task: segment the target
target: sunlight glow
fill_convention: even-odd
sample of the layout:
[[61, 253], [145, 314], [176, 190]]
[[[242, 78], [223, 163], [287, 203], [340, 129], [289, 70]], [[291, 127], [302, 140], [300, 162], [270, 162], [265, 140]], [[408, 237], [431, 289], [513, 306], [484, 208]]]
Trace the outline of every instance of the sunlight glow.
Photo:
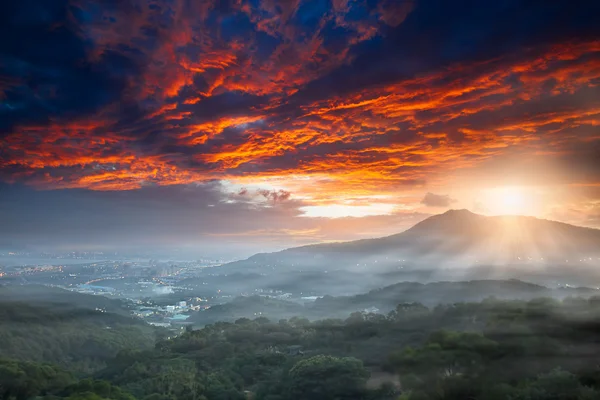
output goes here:
[[529, 212], [530, 204], [531, 200], [522, 188], [516, 187], [500, 187], [492, 189], [488, 192], [486, 202], [489, 206], [490, 212], [497, 215], [527, 215]]
[[500, 201], [502, 202], [503, 206], [506, 210], [513, 210], [517, 211], [522, 208], [524, 204], [524, 200], [523, 195], [518, 189], [510, 188], [506, 188], [501, 195]]
[[305, 213], [301, 216], [310, 217], [338, 218], [347, 217], [360, 217], [380, 215], [385, 215], [389, 214], [393, 211], [395, 206], [391, 204], [375, 203], [377, 204], [361, 205], [349, 205], [335, 204], [327, 205], [305, 206], [300, 209]]

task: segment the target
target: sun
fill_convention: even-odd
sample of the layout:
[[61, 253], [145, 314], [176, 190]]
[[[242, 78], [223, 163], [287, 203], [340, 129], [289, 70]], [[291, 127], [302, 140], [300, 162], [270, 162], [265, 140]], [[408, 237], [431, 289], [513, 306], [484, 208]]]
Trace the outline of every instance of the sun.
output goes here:
[[504, 207], [509, 210], [517, 210], [523, 207], [524, 203], [523, 194], [519, 190], [512, 188], [505, 188], [501, 194], [501, 201]]
[[521, 188], [515, 187], [499, 187], [494, 189], [488, 193], [488, 203], [492, 212], [495, 214], [511, 214], [509, 215], [525, 214], [528, 207], [528, 202], [525, 193]]

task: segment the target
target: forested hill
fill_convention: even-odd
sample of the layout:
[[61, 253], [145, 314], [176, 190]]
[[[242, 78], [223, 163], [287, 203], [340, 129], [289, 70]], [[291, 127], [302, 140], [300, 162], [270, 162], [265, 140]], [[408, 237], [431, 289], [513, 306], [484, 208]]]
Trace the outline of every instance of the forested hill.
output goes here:
[[62, 303], [41, 305], [3, 299], [0, 303], [0, 356], [29, 361], [48, 362], [84, 372], [91, 372], [101, 368], [120, 351], [126, 349], [148, 349], [153, 347], [160, 331], [142, 321], [129, 316], [75, 306], [67, 307]]
[[207, 310], [196, 312], [188, 319], [199, 327], [220, 321], [232, 322], [239, 318], [250, 318], [265, 317], [273, 320], [286, 319], [296, 316], [303, 316], [312, 320], [324, 318], [345, 318], [352, 313], [374, 308], [381, 313], [387, 313], [395, 308], [397, 304], [418, 302], [432, 308], [439, 304], [449, 304], [481, 301], [488, 298], [529, 300], [540, 297], [560, 299], [568, 297], [577, 297], [588, 298], [600, 295], [600, 290], [585, 287], [577, 288], [566, 287], [558, 288], [550, 288], [516, 280], [480, 280], [478, 281], [421, 283], [415, 282], [402, 282], [354, 296], [325, 296], [312, 303], [300, 304], [291, 301], [259, 296], [239, 297], [227, 303], [214, 306]]
[[55, 309], [63, 308], [68, 309], [72, 309], [76, 308], [93, 310], [100, 309], [104, 311], [126, 315], [129, 314], [124, 301], [117, 299], [112, 299], [102, 296], [79, 293], [56, 287], [40, 285], [0, 285], [0, 302], [19, 302], [37, 306], [48, 307]]
[[58, 368], [25, 361], [0, 360], [0, 397], [6, 400], [46, 399], [95, 400], [246, 400], [466, 400], [591, 400], [600, 398], [600, 372], [597, 361], [600, 355], [597, 333], [600, 326], [600, 303], [598, 298], [584, 299], [571, 297], [561, 301], [545, 298], [529, 300], [495, 300], [428, 307], [418, 303], [402, 303], [386, 315], [356, 313], [345, 319], [330, 319], [311, 322], [303, 318], [275, 321], [263, 317], [252, 320], [243, 318], [231, 323], [219, 322], [169, 340], [160, 341], [154, 348], [143, 351], [129, 350], [120, 352], [106, 363], [106, 368], [82, 380]]
[[586, 287], [574, 288], [568, 287], [550, 288], [517, 280], [479, 280], [475, 281], [447, 282], [437, 282], [425, 284], [414, 282], [402, 282], [379, 289], [373, 290], [364, 294], [352, 296], [325, 296], [316, 300], [311, 308], [322, 314], [337, 315], [342, 315], [372, 307], [376, 307], [383, 312], [388, 312], [400, 303], [407, 303], [418, 302], [434, 308], [437, 304], [449, 304], [481, 301], [487, 298], [529, 300], [542, 297], [561, 299], [572, 296], [587, 298], [600, 295], [600, 290]]

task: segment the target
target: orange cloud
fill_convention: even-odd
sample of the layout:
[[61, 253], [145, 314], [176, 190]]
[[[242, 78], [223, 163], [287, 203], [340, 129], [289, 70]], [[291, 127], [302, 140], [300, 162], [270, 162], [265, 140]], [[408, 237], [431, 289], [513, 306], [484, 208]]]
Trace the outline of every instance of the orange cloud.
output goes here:
[[[7, 180], [24, 180], [44, 186], [88, 188], [95, 190], [128, 190], [149, 184], [168, 185], [224, 178], [239, 182], [285, 177], [316, 177], [318, 189], [298, 178], [285, 187], [298, 187], [315, 198], [340, 194], [369, 195], [392, 192], [401, 186], [430, 183], [449, 171], [473, 167], [517, 147], [532, 154], [555, 153], [565, 149], [565, 141], [595, 142], [599, 136], [574, 132], [574, 128], [597, 127], [600, 122], [600, 103], [596, 97], [572, 107], [571, 100], [582, 99], [586, 91], [597, 87], [600, 77], [600, 41], [567, 42], [475, 62], [456, 63], [440, 69], [380, 83], [311, 96], [307, 87], [318, 93], [319, 79], [335, 74], [353, 61], [352, 46], [380, 35], [382, 26], [398, 27], [413, 10], [412, 3], [398, 8], [394, 2], [381, 2], [376, 19], [357, 22], [347, 16], [350, 5], [345, 1], [333, 1], [332, 12], [318, 21], [310, 32], [292, 22], [301, 2], [261, 2], [255, 8], [244, 2], [233, 2], [231, 7], [256, 26], [252, 34], [225, 38], [206, 23], [212, 7], [201, 2], [174, 2], [168, 10], [173, 16], [170, 24], [160, 24], [162, 14], [155, 8], [125, 8], [103, 14], [103, 19], [88, 26], [79, 34], [96, 43], [89, 60], [116, 54], [131, 56], [131, 44], [155, 39], [156, 45], [146, 49], [140, 75], [128, 78], [123, 89], [140, 116], [124, 122], [117, 115], [123, 106], [117, 103], [97, 110], [93, 116], [73, 119], [57, 118], [47, 125], [20, 126], [0, 142], [0, 169]], [[345, 44], [334, 51], [324, 32], [332, 26], [348, 31]], [[267, 56], [259, 54], [258, 37], [263, 34], [278, 40]], [[16, 83], [2, 78], [0, 89]], [[108, 27], [104, 22], [108, 17], [118, 21]]]

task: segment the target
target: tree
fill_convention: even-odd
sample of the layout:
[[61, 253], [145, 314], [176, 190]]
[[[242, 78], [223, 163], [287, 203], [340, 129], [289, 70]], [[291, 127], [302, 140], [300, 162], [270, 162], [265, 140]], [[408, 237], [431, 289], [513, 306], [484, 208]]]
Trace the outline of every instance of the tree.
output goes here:
[[600, 392], [588, 387], [582, 386], [576, 376], [569, 372], [559, 369], [554, 369], [548, 373], [539, 375], [536, 380], [531, 381], [521, 387], [514, 389], [510, 396], [511, 399], [518, 400], [588, 400], [600, 398]]
[[471, 373], [481, 367], [485, 359], [493, 355], [497, 347], [497, 343], [486, 338], [479, 334], [471, 333], [462, 333], [443, 331], [433, 333], [425, 345], [416, 349], [408, 348], [400, 353], [395, 353], [390, 356], [390, 363], [395, 366], [400, 372], [420, 374], [429, 376], [433, 378], [441, 376], [450, 376], [465, 373]]
[[19, 400], [24, 400], [38, 395], [61, 390], [66, 386], [72, 383], [73, 379], [70, 374], [56, 367], [49, 365], [30, 362], [23, 362], [11, 360], [0, 360], [0, 398], [7, 399], [13, 397]]
[[348, 399], [357, 400], [363, 398], [366, 393], [365, 385], [369, 374], [360, 360], [353, 358], [339, 358], [330, 356], [320, 355], [297, 362], [289, 372], [288, 398], [298, 400], [317, 400]]
[[417, 302], [411, 303], [402, 303], [397, 305], [395, 309], [389, 313], [389, 318], [395, 320], [399, 320], [416, 317], [427, 315], [429, 312], [428, 308], [422, 304]]

